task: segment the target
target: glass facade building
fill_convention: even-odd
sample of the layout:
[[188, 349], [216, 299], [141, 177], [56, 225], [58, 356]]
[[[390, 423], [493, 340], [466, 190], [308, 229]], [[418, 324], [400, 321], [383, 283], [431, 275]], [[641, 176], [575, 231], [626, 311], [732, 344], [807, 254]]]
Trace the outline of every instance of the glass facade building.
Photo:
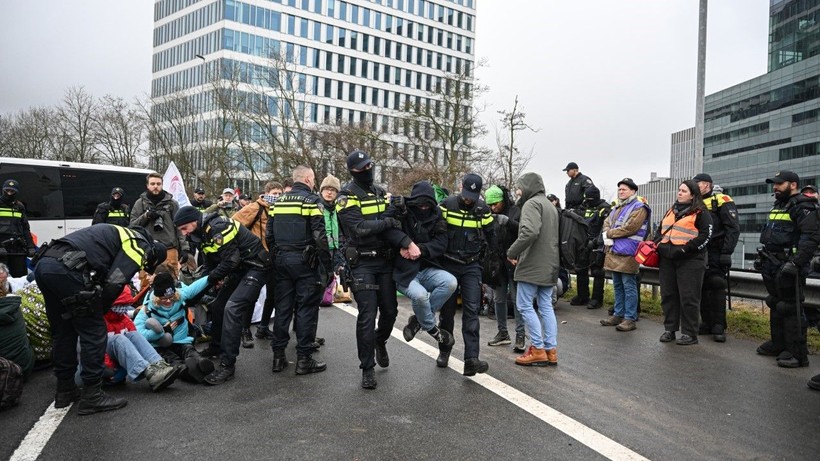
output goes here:
[[[154, 6], [154, 40], [152, 95], [155, 110], [160, 111], [181, 96], [203, 115], [184, 142], [200, 142], [205, 125], [218, 123], [213, 81], [218, 79], [235, 82], [234, 90], [252, 92], [255, 105], [267, 105], [270, 111], [284, 110], [286, 118], [295, 118], [307, 125], [367, 123], [372, 129], [392, 134], [394, 148], [403, 149], [397, 120], [406, 104], [433, 104], [431, 93], [441, 88], [447, 74], [465, 73], [471, 75], [475, 59], [475, 0], [157, 0]], [[294, 96], [295, 104], [284, 108], [277, 101], [276, 86]], [[288, 78], [284, 82], [278, 75], [282, 69], [275, 61], [286, 62]], [[270, 93], [250, 91], [250, 87], [271, 87]]]
[[820, 0], [770, 0], [769, 51], [769, 57], [768, 72], [773, 71], [811, 57], [820, 54]]

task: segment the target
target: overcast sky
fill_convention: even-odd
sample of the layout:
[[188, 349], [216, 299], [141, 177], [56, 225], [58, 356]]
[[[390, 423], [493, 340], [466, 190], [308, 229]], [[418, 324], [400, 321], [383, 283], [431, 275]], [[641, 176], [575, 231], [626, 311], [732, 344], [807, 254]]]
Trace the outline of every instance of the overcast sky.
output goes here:
[[[488, 66], [477, 73], [481, 82], [490, 88], [483, 101], [486, 105], [485, 120], [491, 133], [499, 126], [497, 110], [511, 109], [516, 94], [530, 125], [541, 131], [520, 136], [520, 148], [535, 153], [529, 169], [543, 175], [548, 189], [562, 197], [567, 178], [561, 170], [572, 160], [608, 194], [614, 193], [616, 181], [627, 175], [639, 184], [648, 181], [650, 173], [669, 174], [670, 134], [694, 126], [698, 15], [698, 0], [476, 0], [478, 7], [476, 23], [476, 59], [486, 58]], [[34, 106], [58, 104], [66, 88], [81, 85], [94, 96], [145, 97], [150, 90], [153, 18], [153, 1], [71, 0], [6, 1], [0, 19], [0, 115]], [[707, 43], [706, 93], [713, 93], [766, 73], [769, 0], [710, 0]], [[493, 135], [485, 143], [495, 145]]]

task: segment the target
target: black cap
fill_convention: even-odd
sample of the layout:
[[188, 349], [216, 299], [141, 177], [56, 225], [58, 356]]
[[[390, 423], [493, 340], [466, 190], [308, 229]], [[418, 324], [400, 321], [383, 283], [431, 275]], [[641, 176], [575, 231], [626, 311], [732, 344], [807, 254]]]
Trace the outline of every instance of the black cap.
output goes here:
[[703, 181], [711, 183], [713, 182], [711, 176], [705, 173], [700, 173], [696, 175], [692, 178], [692, 179], [697, 182]]
[[799, 176], [793, 172], [785, 170], [779, 172], [772, 178], [768, 178], [765, 182], [769, 184], [773, 183], [778, 184], [785, 182], [799, 182]]
[[5, 191], [6, 190], [12, 190], [16, 193], [17, 192], [19, 192], [19, 182], [10, 178], [3, 183], [3, 187], [1, 188]]
[[112, 197], [115, 193], [121, 194], [119, 195], [124, 196], [124, 191], [123, 189], [119, 187], [116, 187], [112, 189], [111, 193]]
[[145, 271], [152, 274], [158, 265], [162, 264], [166, 260], [167, 254], [167, 249], [165, 245], [158, 241], [154, 240], [150, 248], [146, 253]]
[[461, 196], [474, 202], [480, 198], [480, 192], [482, 188], [483, 182], [482, 178], [478, 175], [470, 172], [469, 174], [465, 175], [462, 181], [462, 187]]
[[616, 186], [621, 186], [619, 185], [623, 184], [627, 185], [631, 190], [638, 191], [638, 187], [635, 183], [631, 178], [624, 178], [618, 182]]
[[807, 185], [803, 187], [802, 186], [801, 192], [813, 191], [815, 194], [818, 193], [818, 188], [814, 185]]
[[348, 170], [360, 170], [366, 168], [372, 161], [367, 153], [361, 150], [357, 149], [350, 153], [347, 158], [347, 166]]
[[200, 193], [204, 194], [205, 192], [204, 188], [200, 186], [195, 188], [194, 193]]
[[180, 226], [192, 222], [196, 221], [198, 222], [201, 218], [201, 212], [192, 206], [184, 206], [179, 209], [174, 217], [174, 226]]
[[585, 199], [594, 200], [600, 200], [600, 191], [596, 186], [592, 185], [592, 186], [587, 187], [584, 192], [584, 195]]
[[549, 201], [559, 201], [559, 199], [556, 195], [552, 194], [548, 194], [547, 197]]
[[241, 194], [238, 198], [240, 200], [252, 200], [252, 199], [249, 195], [245, 194]]
[[561, 171], [567, 171], [573, 169], [579, 169], [579, 167], [576, 162], [571, 162], [567, 164], [567, 166]]

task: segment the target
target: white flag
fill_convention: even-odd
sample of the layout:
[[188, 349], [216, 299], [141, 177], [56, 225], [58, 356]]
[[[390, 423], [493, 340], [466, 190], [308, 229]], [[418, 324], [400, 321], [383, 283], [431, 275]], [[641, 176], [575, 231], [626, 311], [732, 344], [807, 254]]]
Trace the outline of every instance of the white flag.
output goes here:
[[180, 207], [186, 206], [190, 206], [191, 204], [187, 195], [183, 181], [180, 173], [173, 160], [169, 165], [163, 177], [163, 189], [172, 194], [174, 198], [179, 204]]

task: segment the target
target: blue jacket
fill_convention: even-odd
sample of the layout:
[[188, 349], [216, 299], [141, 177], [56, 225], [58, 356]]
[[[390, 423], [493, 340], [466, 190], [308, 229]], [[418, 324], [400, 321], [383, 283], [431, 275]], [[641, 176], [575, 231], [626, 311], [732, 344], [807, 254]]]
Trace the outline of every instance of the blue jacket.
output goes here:
[[151, 290], [146, 296], [146, 302], [143, 308], [139, 312], [134, 321], [137, 331], [147, 339], [153, 346], [164, 336], [164, 332], [158, 333], [144, 325], [149, 318], [154, 318], [162, 325], [181, 319], [183, 320], [173, 329], [173, 343], [178, 344], [192, 344], [193, 338], [188, 335], [189, 327], [186, 315], [185, 303], [199, 294], [208, 287], [208, 277], [203, 277], [188, 285], [183, 284], [179, 289], [180, 299], [169, 307], [155, 306], [152, 301], [153, 295]]

